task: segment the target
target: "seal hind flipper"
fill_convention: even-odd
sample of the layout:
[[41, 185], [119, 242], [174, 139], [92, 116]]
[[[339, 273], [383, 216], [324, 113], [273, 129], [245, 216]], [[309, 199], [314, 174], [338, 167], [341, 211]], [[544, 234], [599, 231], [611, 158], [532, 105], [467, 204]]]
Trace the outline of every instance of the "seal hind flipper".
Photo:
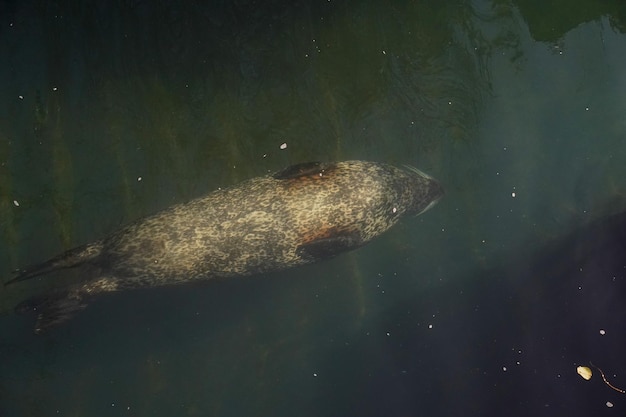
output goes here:
[[99, 241], [94, 243], [81, 246], [67, 251], [42, 263], [30, 267], [24, 270], [18, 270], [18, 275], [10, 280], [4, 283], [5, 286], [21, 281], [27, 280], [59, 269], [75, 267], [79, 265], [93, 260], [101, 254], [103, 244]]
[[315, 261], [331, 258], [339, 254], [350, 250], [355, 249], [363, 244], [360, 234], [357, 232], [347, 232], [329, 237], [319, 238], [298, 246], [297, 249], [297, 253], [308, 260]]
[[76, 313], [86, 308], [87, 305], [79, 294], [75, 291], [59, 291], [28, 299], [22, 302], [16, 306], [15, 311], [20, 314], [27, 314], [33, 312], [37, 314], [36, 323], [34, 329], [34, 333], [40, 333], [53, 326], [57, 325], [70, 319]]

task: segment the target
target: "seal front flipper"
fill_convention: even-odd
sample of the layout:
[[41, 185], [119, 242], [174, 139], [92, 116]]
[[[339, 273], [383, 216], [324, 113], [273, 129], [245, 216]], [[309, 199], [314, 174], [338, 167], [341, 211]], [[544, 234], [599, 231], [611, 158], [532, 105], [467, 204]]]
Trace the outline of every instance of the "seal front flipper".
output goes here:
[[282, 180], [295, 179], [303, 177], [320, 176], [325, 172], [333, 168], [335, 164], [330, 164], [319, 162], [306, 162], [292, 165], [272, 175], [274, 179]]
[[363, 244], [360, 234], [357, 232], [346, 232], [332, 236], [320, 238], [313, 240], [298, 246], [296, 251], [299, 256], [311, 261], [316, 261], [326, 259], [347, 251], [357, 248]]
[[76, 313], [86, 308], [87, 304], [83, 299], [79, 292], [71, 289], [66, 291], [57, 291], [28, 299], [22, 302], [16, 306], [15, 311], [20, 314], [37, 313], [36, 323], [34, 329], [34, 333], [40, 333], [51, 327], [67, 321]]

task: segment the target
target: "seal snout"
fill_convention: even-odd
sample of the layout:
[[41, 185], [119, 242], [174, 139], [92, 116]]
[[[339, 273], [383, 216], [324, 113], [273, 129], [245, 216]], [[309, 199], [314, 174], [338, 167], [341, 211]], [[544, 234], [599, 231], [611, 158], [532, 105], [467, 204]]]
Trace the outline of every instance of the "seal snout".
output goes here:
[[427, 211], [436, 205], [440, 199], [444, 196], [445, 193], [443, 188], [439, 182], [431, 177], [426, 181], [425, 188], [425, 193], [418, 200], [416, 206], [415, 215], [420, 215]]
[[411, 174], [410, 187], [407, 191], [411, 197], [411, 201], [410, 206], [407, 211], [408, 214], [419, 215], [425, 212], [434, 206], [445, 194], [443, 187], [438, 181], [429, 175], [415, 168], [409, 166], [405, 166]]
[[441, 184], [436, 180], [430, 177], [428, 190], [428, 195], [432, 200], [432, 204], [433, 204], [439, 201], [445, 194], [445, 192]]

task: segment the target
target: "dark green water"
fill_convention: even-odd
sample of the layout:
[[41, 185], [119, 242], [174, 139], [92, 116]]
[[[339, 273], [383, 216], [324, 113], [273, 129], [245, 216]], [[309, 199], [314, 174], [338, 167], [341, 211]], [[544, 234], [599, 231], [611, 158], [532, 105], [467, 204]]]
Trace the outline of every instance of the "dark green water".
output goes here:
[[576, 375], [576, 366], [594, 362], [615, 386], [625, 389], [626, 249], [626, 5], [621, 0], [578, 0], [574, 2], [429, 0], [416, 2], [323, 2], [140, 2], [0, 1], [0, 277], [8, 281], [12, 271], [103, 236], [127, 222], [218, 188], [304, 161], [362, 159], [417, 166], [442, 181], [447, 194], [437, 207], [420, 217], [407, 219], [366, 247], [324, 263], [295, 270], [197, 286], [129, 292], [101, 298], [66, 325], [43, 335], [32, 335], [33, 318], [11, 312], [20, 300], [77, 278], [71, 271], [0, 289], [0, 416], [535, 416], [624, 414], [626, 396], [605, 385], [597, 369], [589, 382]]

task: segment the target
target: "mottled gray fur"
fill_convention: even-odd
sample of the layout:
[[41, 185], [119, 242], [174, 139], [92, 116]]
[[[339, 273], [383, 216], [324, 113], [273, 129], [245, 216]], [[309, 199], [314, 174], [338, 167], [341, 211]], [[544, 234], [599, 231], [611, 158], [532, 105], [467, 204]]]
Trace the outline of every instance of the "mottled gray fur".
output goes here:
[[[413, 168], [397, 168], [386, 164], [360, 161], [346, 161], [335, 163], [308, 163], [293, 166], [274, 174], [247, 180], [231, 188], [215, 191], [203, 197], [171, 207], [151, 216], [139, 220], [98, 241], [69, 251], [45, 263], [24, 271], [10, 282], [27, 279], [56, 269], [86, 264], [91, 266], [95, 277], [64, 292], [62, 297], [75, 301], [73, 309], [63, 305], [66, 314], [86, 306], [81, 300], [87, 295], [123, 289], [172, 284], [217, 277], [239, 276], [283, 269], [316, 261], [363, 245], [393, 226], [404, 215], [421, 213], [431, 207], [443, 194], [442, 188], [435, 180]], [[45, 303], [39, 298], [35, 303], [27, 302], [25, 310], [38, 306], [40, 310], [40, 328], [45, 326]], [[65, 319], [63, 312], [55, 311], [58, 316], [47, 321], [54, 322]], [[48, 309], [53, 310], [56, 305], [46, 300]]]

